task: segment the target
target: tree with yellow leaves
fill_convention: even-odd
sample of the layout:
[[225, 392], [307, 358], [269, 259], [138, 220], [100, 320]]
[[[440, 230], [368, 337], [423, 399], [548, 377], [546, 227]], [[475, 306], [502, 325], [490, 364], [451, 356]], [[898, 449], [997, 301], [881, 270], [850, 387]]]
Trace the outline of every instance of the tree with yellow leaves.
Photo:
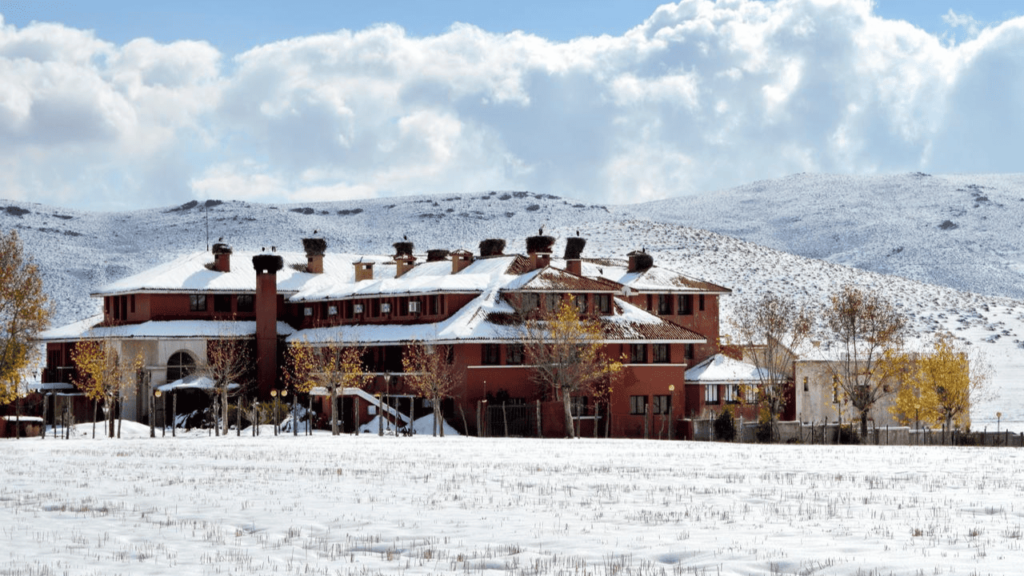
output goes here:
[[[75, 383], [84, 394], [90, 399], [103, 402], [106, 407], [109, 428], [108, 437], [113, 438], [115, 434], [115, 418], [116, 408], [122, 395], [138, 382], [144, 363], [144, 356], [141, 351], [133, 357], [128, 357], [120, 352], [118, 345], [107, 339], [82, 339], [75, 344], [72, 351], [72, 359], [76, 367], [78, 377]], [[116, 433], [120, 438], [119, 428]]]
[[564, 407], [566, 435], [570, 438], [575, 436], [571, 407], [572, 395], [591, 394], [595, 386], [606, 385], [611, 376], [622, 370], [623, 363], [604, 354], [603, 329], [598, 321], [581, 315], [577, 307], [571, 304], [569, 298], [564, 298], [555, 310], [547, 314], [524, 321], [521, 337], [527, 361], [534, 366], [534, 378], [543, 386], [553, 392], [556, 399], [561, 399]]
[[331, 407], [332, 435], [340, 435], [338, 416], [339, 411], [338, 400], [339, 391], [345, 388], [363, 388], [371, 381], [372, 375], [366, 372], [362, 361], [363, 349], [346, 343], [341, 339], [316, 346], [304, 341], [295, 343], [289, 348], [288, 369], [288, 380], [296, 392], [308, 392], [318, 386], [326, 388], [331, 394]]
[[34, 360], [38, 349], [34, 341], [39, 332], [48, 326], [52, 311], [43, 289], [41, 275], [36, 265], [24, 254], [23, 246], [14, 230], [0, 236], [0, 404], [6, 404], [15, 400], [20, 396], [24, 373]]
[[251, 376], [253, 367], [252, 356], [253, 340], [222, 338], [209, 341], [207, 347], [207, 362], [200, 370], [208, 375], [213, 382], [213, 393], [219, 397], [219, 406], [221, 413], [221, 426], [222, 432], [226, 437], [229, 427], [228, 408], [229, 404], [228, 399], [229, 391], [237, 386], [240, 393]]
[[893, 370], [889, 360], [902, 346], [907, 330], [907, 319], [894, 305], [878, 293], [863, 290], [847, 284], [841, 291], [830, 298], [830, 305], [825, 311], [824, 320], [832, 334], [832, 345], [839, 349], [826, 362], [833, 377], [841, 401], [848, 402], [859, 415], [861, 436], [866, 436], [868, 413], [882, 399], [896, 391], [886, 381], [886, 376]]
[[932, 352], [921, 354], [909, 362], [911, 376], [898, 392], [891, 412], [903, 423], [923, 423], [935, 426], [945, 424], [946, 428], [970, 429], [970, 406], [985, 397], [991, 377], [991, 366], [979, 352], [974, 352], [966, 346], [957, 342], [949, 333], [937, 335], [932, 344]]
[[454, 363], [452, 347], [426, 344], [415, 342], [408, 347], [402, 359], [404, 374], [407, 383], [417, 394], [430, 400], [434, 417], [433, 435], [437, 435], [440, 429], [440, 436], [444, 437], [444, 422], [441, 404], [445, 399], [450, 398], [459, 385], [464, 381], [464, 371]]

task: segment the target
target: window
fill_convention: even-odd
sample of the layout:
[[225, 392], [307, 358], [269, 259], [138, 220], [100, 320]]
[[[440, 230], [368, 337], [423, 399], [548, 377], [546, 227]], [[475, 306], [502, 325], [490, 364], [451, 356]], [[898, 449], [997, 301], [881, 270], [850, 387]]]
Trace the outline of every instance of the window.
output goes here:
[[545, 307], [545, 311], [553, 311], [558, 309], [561, 299], [562, 299], [561, 295], [549, 293], [544, 295]]
[[231, 313], [231, 299], [229, 295], [214, 295], [214, 311], [216, 312]]
[[699, 303], [698, 307], [700, 311], [704, 311], [705, 309], [705, 295], [700, 293], [699, 298]]
[[653, 361], [656, 363], [670, 363], [670, 358], [669, 351], [670, 349], [668, 344], [653, 344]]
[[190, 300], [190, 311], [196, 312], [199, 311], [207, 311], [206, 295], [202, 294], [192, 294], [189, 296]]
[[354, 314], [362, 314], [363, 312], [363, 304], [359, 303], [357, 303], [353, 305], [353, 310]]
[[645, 300], [646, 304], [645, 305], [645, 310], [649, 310], [647, 311], [653, 310], [653, 295], [649, 294], [647, 294]]
[[694, 357], [694, 344], [685, 344], [685, 360], [692, 360]]
[[254, 296], [250, 294], [242, 294], [237, 297], [237, 312], [254, 312]]
[[711, 405], [715, 405], [719, 404], [719, 392], [718, 385], [707, 385], [705, 388], [705, 404]]
[[630, 353], [631, 363], [637, 364], [647, 363], [646, 348], [646, 344], [631, 344]]
[[655, 395], [653, 398], [653, 414], [658, 415], [666, 415], [671, 414], [672, 410], [671, 405], [671, 395]]
[[381, 315], [388, 314], [391, 312], [391, 304], [387, 302], [385, 302], [380, 304], [380, 311]]
[[415, 314], [420, 312], [420, 302], [415, 300], [408, 302], [408, 314]]
[[671, 296], [667, 294], [659, 294], [658, 297], [658, 315], [669, 315], [672, 313], [671, 308]]
[[487, 365], [500, 365], [500, 345], [496, 344], [483, 344], [482, 364]]
[[738, 403], [739, 395], [739, 385], [726, 385], [724, 392], [724, 403]]
[[130, 309], [131, 313], [135, 313], [136, 309], [135, 308], [135, 296], [133, 293], [130, 297]]
[[647, 412], [647, 396], [630, 396], [630, 415], [645, 415]]
[[803, 389], [804, 393], [809, 391], [808, 378], [809, 377], [805, 376], [803, 378]]
[[594, 294], [595, 302], [595, 307], [599, 313], [607, 314], [611, 312], [611, 296], [608, 294]]
[[583, 416], [587, 415], [588, 398], [586, 397], [575, 396], [570, 398], [570, 410], [572, 416]]
[[689, 294], [680, 294], [678, 300], [678, 313], [681, 315], [693, 315], [693, 296]]
[[748, 385], [744, 387], [746, 392], [746, 403], [753, 405], [757, 404], [757, 385]]
[[433, 315], [442, 314], [442, 308], [441, 299], [440, 295], [434, 295], [429, 299], [430, 307], [429, 314]]
[[509, 344], [506, 348], [506, 364], [511, 365], [523, 365], [523, 360], [524, 350], [522, 344]]
[[171, 383], [181, 379], [191, 374], [195, 371], [195, 360], [186, 352], [177, 352], [170, 357], [167, 364], [167, 382]]
[[587, 314], [588, 308], [588, 299], [586, 294], [578, 294], [574, 296], [574, 303], [579, 314], [583, 315]]
[[312, 317], [313, 315], [313, 308], [310, 306], [305, 306], [303, 310], [303, 315], [306, 317]]
[[327, 310], [327, 315], [329, 316], [333, 316], [338, 314], [338, 309], [336, 305], [328, 305]]
[[523, 304], [524, 310], [528, 312], [540, 308], [540, 295], [535, 293], [526, 293], [523, 297]]

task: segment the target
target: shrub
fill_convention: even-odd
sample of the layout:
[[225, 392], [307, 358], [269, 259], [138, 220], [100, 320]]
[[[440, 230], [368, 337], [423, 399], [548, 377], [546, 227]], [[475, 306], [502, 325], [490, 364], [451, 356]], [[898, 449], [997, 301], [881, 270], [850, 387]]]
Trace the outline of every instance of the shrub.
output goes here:
[[713, 427], [716, 440], [731, 442], [735, 440], [737, 432], [733, 416], [731, 411], [727, 409], [721, 412], [714, 421]]
[[771, 443], [773, 440], [773, 433], [771, 423], [770, 421], [760, 421], [757, 426], [755, 432], [755, 438], [758, 443]]
[[839, 444], [860, 444], [861, 440], [858, 432], [852, 425], [847, 424], [840, 427], [839, 432]]

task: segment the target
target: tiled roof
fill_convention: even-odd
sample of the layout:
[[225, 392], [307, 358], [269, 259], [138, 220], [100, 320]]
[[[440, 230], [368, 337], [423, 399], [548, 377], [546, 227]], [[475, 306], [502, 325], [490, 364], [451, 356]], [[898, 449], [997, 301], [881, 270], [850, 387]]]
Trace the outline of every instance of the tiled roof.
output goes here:
[[620, 293], [623, 286], [600, 277], [595, 278], [579, 276], [560, 269], [548, 266], [529, 273], [521, 275], [504, 286], [505, 291], [588, 292]]

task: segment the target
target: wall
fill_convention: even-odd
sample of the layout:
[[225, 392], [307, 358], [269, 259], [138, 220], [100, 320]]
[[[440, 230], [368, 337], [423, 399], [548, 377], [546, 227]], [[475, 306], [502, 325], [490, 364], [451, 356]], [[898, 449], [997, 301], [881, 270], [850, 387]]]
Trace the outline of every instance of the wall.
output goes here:
[[[833, 403], [833, 375], [825, 361], [799, 360], [795, 364], [795, 418], [802, 422], [813, 422], [836, 421], [840, 416], [837, 404]], [[898, 383], [894, 381], [890, 383], [892, 393], [878, 401], [868, 414], [869, 426], [883, 427], [900, 425], [890, 411], [893, 404]], [[859, 413], [847, 403], [843, 406], [842, 422], [859, 421]], [[807, 378], [806, 389], [803, 381]]]

